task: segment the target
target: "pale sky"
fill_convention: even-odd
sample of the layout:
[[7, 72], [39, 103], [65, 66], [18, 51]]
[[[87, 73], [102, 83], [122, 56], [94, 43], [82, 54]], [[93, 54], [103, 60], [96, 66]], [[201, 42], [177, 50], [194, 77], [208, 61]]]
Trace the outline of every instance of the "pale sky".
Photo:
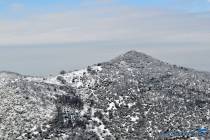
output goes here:
[[207, 0], [73, 0], [0, 0], [0, 45], [4, 45], [51, 44], [84, 42], [101, 41], [115, 41], [154, 43], [195, 43], [210, 44], [210, 2]]

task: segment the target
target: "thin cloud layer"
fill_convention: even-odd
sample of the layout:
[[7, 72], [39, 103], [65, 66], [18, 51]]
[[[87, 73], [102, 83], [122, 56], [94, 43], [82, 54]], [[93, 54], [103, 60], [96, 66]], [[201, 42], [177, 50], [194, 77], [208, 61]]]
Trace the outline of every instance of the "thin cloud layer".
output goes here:
[[[0, 19], [0, 45], [23, 45], [32, 44], [77, 43], [100, 41], [114, 41], [144, 43], [199, 43], [210, 44], [210, 17], [203, 13], [194, 13], [194, 14], [182, 11], [182, 12], [174, 10], [168, 10], [161, 8], [157, 8], [111, 5], [113, 6], [107, 7], [108, 6], [100, 7], [95, 6], [91, 7], [83, 6], [64, 11], [41, 14], [34, 13], [18, 20], [8, 19]], [[21, 5], [16, 4], [13, 10], [18, 10], [22, 9]]]

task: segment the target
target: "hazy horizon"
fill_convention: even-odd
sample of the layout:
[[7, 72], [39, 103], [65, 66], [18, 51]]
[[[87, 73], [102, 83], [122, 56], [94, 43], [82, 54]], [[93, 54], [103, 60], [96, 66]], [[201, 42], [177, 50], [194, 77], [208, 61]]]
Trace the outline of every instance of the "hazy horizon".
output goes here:
[[199, 48], [190, 46], [181, 46], [174, 48], [174, 46], [162, 45], [163, 46], [153, 45], [148, 46], [141, 44], [125, 44], [101, 43], [101, 45], [97, 43], [90, 43], [89, 45], [85, 44], [61, 45], [32, 46], [15, 46], [5, 47], [1, 46], [0, 64], [0, 71], [10, 71], [19, 73], [27, 75], [42, 76], [46, 76], [51, 74], [56, 75], [62, 70], [70, 71], [73, 70], [85, 68], [86, 66], [96, 64], [96, 63], [108, 61], [113, 58], [130, 50], [134, 50], [145, 53], [153, 57], [169, 63], [187, 67], [195, 69], [201, 71], [210, 71], [210, 62], [207, 60], [210, 55], [210, 49], [207, 45]]

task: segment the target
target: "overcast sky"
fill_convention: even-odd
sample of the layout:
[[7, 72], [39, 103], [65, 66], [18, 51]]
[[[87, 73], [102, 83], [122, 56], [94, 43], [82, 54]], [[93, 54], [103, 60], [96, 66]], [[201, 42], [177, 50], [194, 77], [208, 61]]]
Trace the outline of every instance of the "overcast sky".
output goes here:
[[[88, 64], [94, 63], [98, 61], [108, 60], [117, 55], [131, 49], [139, 50], [169, 62], [195, 68], [201, 70], [205, 70], [210, 71], [210, 61], [206, 60], [210, 54], [210, 0], [0, 0], [0, 70], [6, 70], [15, 71], [26, 74], [37, 74], [56, 73], [60, 68], [67, 69], [71, 69], [83, 67]], [[56, 51], [59, 52], [59, 56], [55, 55]], [[75, 61], [68, 61], [65, 59], [73, 60]], [[187, 58], [194, 57], [191, 59]]]

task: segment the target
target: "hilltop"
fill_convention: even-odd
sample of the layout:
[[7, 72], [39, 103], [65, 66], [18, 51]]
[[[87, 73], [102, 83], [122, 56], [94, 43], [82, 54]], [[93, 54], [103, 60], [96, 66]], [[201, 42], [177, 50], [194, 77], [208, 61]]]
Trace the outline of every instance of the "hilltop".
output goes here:
[[129, 140], [154, 139], [161, 139], [160, 132], [195, 130], [202, 127], [208, 128], [210, 123], [210, 115], [209, 111], [210, 105], [210, 75], [206, 72], [201, 72], [191, 69], [166, 63], [140, 52], [130, 51], [109, 61], [96, 64], [81, 70], [59, 74], [58, 76], [38, 77], [26, 76], [9, 72], [0, 72], [0, 137], [3, 139], [32, 139], [36, 140], [49, 139], [57, 139], [61, 138], [65, 139], [86, 140], [90, 139], [95, 140], [101, 139], [108, 140], [131, 139]]

